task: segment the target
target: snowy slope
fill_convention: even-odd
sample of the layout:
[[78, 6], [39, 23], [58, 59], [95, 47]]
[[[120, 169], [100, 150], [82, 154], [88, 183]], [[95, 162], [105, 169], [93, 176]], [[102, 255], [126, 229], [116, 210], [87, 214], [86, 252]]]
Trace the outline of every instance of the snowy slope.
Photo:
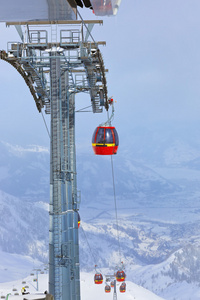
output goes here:
[[7, 252], [12, 253], [16, 253], [20, 254], [27, 255], [37, 258], [43, 261], [47, 259], [48, 235], [48, 206], [46, 203], [38, 202], [33, 202], [15, 197], [8, 194], [0, 190], [0, 249]]
[[[21, 294], [21, 290], [23, 286], [27, 286], [26, 290], [32, 294], [39, 293], [44, 293], [44, 291], [48, 290], [48, 274], [46, 274], [45, 266], [38, 261], [33, 261], [31, 258], [25, 257], [24, 258], [18, 255], [9, 255], [0, 251], [0, 255], [2, 259], [0, 263], [0, 295], [5, 296], [10, 293], [9, 299], [18, 299], [18, 297], [13, 295], [16, 293]], [[104, 289], [104, 284], [100, 285], [95, 285], [93, 280], [94, 276], [94, 273], [81, 272], [81, 300], [93, 300], [112, 299], [113, 297], [113, 293], [105, 294]], [[157, 296], [151, 292], [133, 283], [134, 282], [127, 281], [127, 290], [125, 294], [120, 294], [117, 287], [117, 295], [119, 300], [127, 299], [132, 300], [159, 300], [164, 299]], [[36, 271], [33, 270], [39, 268], [41, 270], [38, 274], [38, 292], [37, 289], [37, 282], [32, 281], [37, 278]], [[7, 273], [7, 281], [6, 283], [5, 276], [6, 271]]]
[[135, 266], [132, 271], [130, 276], [132, 280], [138, 284], [143, 286], [146, 288], [151, 290], [165, 299], [172, 300], [176, 299], [187, 300], [200, 300], [199, 281], [199, 272], [200, 250], [200, 246], [198, 245], [195, 246], [187, 245], [185, 247], [179, 250], [174, 253], [166, 260], [159, 264], [155, 265], [150, 265], [142, 267], [138, 266]]
[[0, 276], [1, 288], [3, 287], [5, 283], [9, 281], [13, 281], [20, 278], [26, 277], [32, 269], [39, 267], [41, 264], [41, 262], [28, 256], [25, 256], [17, 254], [11, 254], [6, 252], [0, 251]]
[[[109, 299], [113, 299], [113, 291], [109, 294], [105, 294], [104, 289], [104, 285], [95, 285], [93, 281], [93, 274], [87, 273], [81, 273], [81, 300], [93, 300], [95, 297], [95, 300]], [[122, 294], [118, 291], [117, 292], [117, 299], [121, 300], [125, 299], [130, 300], [159, 300], [164, 299], [143, 288], [143, 287], [137, 285], [131, 282], [126, 281], [127, 287], [126, 293]], [[32, 280], [34, 279], [30, 276], [21, 280], [16, 281], [3, 284], [0, 283], [0, 291], [2, 296], [10, 293], [13, 295], [8, 297], [11, 299], [15, 299], [18, 297], [14, 297], [14, 293], [20, 293], [22, 287], [26, 285], [30, 287], [26, 290], [33, 294], [37, 293], [36, 284]], [[39, 289], [38, 293], [43, 293], [47, 290], [48, 284], [48, 274], [39, 274], [38, 277]], [[27, 282], [24, 284], [22, 284], [22, 281]], [[29, 298], [27, 295], [26, 297], [28, 300]], [[13, 291], [14, 288], [17, 291]], [[118, 290], [118, 286], [117, 289]]]
[[29, 145], [25, 147], [18, 145], [13, 145], [6, 142], [1, 141], [0, 144], [0, 189], [7, 193], [17, 197], [24, 198], [25, 200], [38, 201], [49, 201], [49, 151], [47, 147], [36, 145]]
[[[195, 275], [199, 277], [199, 267], [197, 263], [200, 259], [199, 244], [199, 231], [200, 225], [199, 220], [198, 209], [194, 207], [188, 210], [188, 205], [186, 208], [172, 207], [151, 206], [145, 209], [146, 204], [137, 202], [137, 207], [130, 200], [124, 201], [121, 202], [117, 201], [120, 213], [119, 218], [119, 232], [122, 255], [123, 260], [125, 264], [129, 280], [143, 286], [166, 299], [172, 299], [174, 284], [185, 287], [186, 282], [190, 293], [196, 290], [198, 279], [195, 279]], [[41, 202], [29, 203], [2, 192], [0, 194], [1, 223], [0, 226], [1, 248], [9, 252], [25, 254], [44, 261], [48, 262], [48, 205]], [[109, 203], [104, 201], [87, 205], [81, 205], [80, 213], [81, 217], [80, 240], [80, 257], [81, 269], [90, 272], [94, 270], [94, 265], [97, 264], [102, 268], [107, 267], [111, 268], [115, 267], [118, 262], [118, 245], [115, 216], [113, 209], [113, 199], [109, 199]], [[183, 248], [179, 256], [175, 255], [177, 248]], [[3, 277], [7, 279], [8, 272], [2, 269]], [[193, 245], [193, 248], [183, 247], [183, 244]], [[182, 295], [180, 291], [179, 298], [177, 294], [177, 300], [182, 300]], [[14, 276], [14, 270], [7, 268], [10, 273]], [[182, 272], [188, 276], [186, 278], [180, 274]], [[180, 273], [173, 267], [178, 266]], [[186, 261], [185, 256], [191, 257]], [[168, 259], [169, 256], [174, 259]], [[3, 255], [0, 256], [5, 260]], [[174, 255], [170, 256], [172, 252]]]

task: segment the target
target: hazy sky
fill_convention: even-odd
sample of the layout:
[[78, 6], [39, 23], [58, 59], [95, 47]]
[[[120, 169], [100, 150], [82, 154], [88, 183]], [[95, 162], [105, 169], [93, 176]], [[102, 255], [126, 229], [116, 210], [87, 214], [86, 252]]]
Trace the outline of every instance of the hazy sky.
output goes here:
[[[109, 95], [112, 95], [117, 102], [115, 106], [115, 118], [113, 123], [121, 135], [139, 125], [147, 126], [154, 123], [165, 121], [170, 123], [176, 120], [187, 122], [200, 119], [200, 20], [199, 16], [200, 10], [200, 0], [122, 0], [120, 8], [116, 17], [103, 17], [104, 26], [96, 25], [92, 33], [96, 41], [106, 40], [107, 45], [100, 48], [104, 57], [105, 67], [109, 69], [107, 76]], [[0, 61], [0, 99], [1, 103], [0, 118], [0, 140], [5, 140], [11, 142], [28, 144], [33, 143], [49, 144], [49, 140], [40, 114], [38, 113], [30, 93], [24, 81], [16, 71], [5, 62]], [[92, 136], [93, 131], [97, 125], [106, 119], [106, 114], [95, 115], [94, 114], [77, 114], [77, 137], [88, 139]], [[5, 23], [0, 23], [0, 49], [6, 49], [6, 42], [20, 40], [14, 28], [6, 28]], [[81, 14], [87, 19], [96, 18], [90, 10], [80, 9]], [[81, 102], [81, 94], [76, 100]], [[90, 100], [88, 95], [88, 105], [90, 105]]]

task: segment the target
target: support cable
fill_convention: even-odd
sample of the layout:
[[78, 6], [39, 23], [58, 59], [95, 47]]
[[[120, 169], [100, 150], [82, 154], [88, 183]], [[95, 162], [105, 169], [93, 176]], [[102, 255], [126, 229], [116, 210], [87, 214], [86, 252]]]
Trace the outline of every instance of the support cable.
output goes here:
[[49, 138], [51, 138], [49, 130], [45, 119], [43, 113], [41, 109], [41, 111], [42, 117], [47, 131]]
[[111, 165], [112, 171], [113, 187], [114, 201], [115, 209], [115, 213], [116, 223], [117, 231], [118, 247], [119, 252], [120, 264], [121, 262], [121, 250], [119, 238], [119, 229], [118, 220], [117, 205], [116, 197], [115, 182], [114, 174], [113, 159], [111, 154]]
[[[80, 223], [80, 228], [81, 228], [86, 242], [88, 246], [90, 253], [93, 259], [94, 265], [97, 266], [96, 264], [96, 260], [91, 248], [91, 247], [88, 240], [84, 229], [83, 228], [83, 227]], [[102, 273], [101, 269], [99, 269], [101, 274], [102, 274]]]
[[98, 49], [99, 49], [98, 44], [94, 39], [92, 35], [88, 29], [88, 28], [83, 19], [81, 15], [77, 9], [77, 12], [80, 18], [88, 33], [92, 39], [97, 48]]
[[85, 231], [80, 223], [80, 228], [81, 228], [86, 242], [88, 246], [89, 250], [95, 264], [95, 258], [90, 245], [87, 238]]
[[86, 111], [87, 108], [91, 108], [93, 106], [91, 105], [80, 109], [74, 112], [77, 112], [75, 113], [80, 112], [93, 112], [91, 111]]

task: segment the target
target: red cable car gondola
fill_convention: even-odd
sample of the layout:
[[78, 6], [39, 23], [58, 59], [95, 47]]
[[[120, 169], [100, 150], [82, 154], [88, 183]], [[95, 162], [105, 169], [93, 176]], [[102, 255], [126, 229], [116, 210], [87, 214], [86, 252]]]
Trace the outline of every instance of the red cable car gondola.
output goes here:
[[102, 274], [98, 273], [100, 274], [95, 274], [94, 279], [95, 284], [102, 284], [103, 282], [103, 278]]
[[97, 127], [93, 135], [92, 141], [92, 145], [94, 153], [97, 155], [111, 155], [116, 154], [118, 149], [119, 141], [118, 135], [116, 130], [115, 127], [109, 126], [100, 126], [98, 127]]
[[110, 285], [112, 286], [110, 287], [114, 287], [114, 281], [112, 281]]
[[111, 292], [111, 287], [108, 285], [106, 285], [105, 288], [105, 292], [107, 293]]
[[119, 289], [121, 293], [124, 293], [126, 290], [126, 283], [123, 282], [120, 286]]
[[117, 271], [116, 276], [116, 280], [119, 282], [121, 282], [125, 280], [126, 276], [125, 272], [123, 270], [121, 271]]

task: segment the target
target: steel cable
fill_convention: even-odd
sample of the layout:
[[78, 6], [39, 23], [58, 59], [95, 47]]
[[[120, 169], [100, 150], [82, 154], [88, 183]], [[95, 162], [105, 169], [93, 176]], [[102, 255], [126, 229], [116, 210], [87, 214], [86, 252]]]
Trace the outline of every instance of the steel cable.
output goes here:
[[[96, 260], [91, 247], [88, 240], [84, 229], [83, 228], [83, 227], [80, 223], [80, 228], [81, 228], [85, 239], [88, 246], [90, 252], [93, 259], [94, 265], [97, 266], [96, 264]], [[99, 269], [101, 274], [102, 274], [102, 273], [101, 269]]]
[[47, 131], [49, 138], [51, 137], [50, 134], [46, 121], [43, 114], [42, 109], [41, 111], [42, 117]]
[[118, 247], [119, 252], [120, 264], [121, 262], [121, 249], [119, 237], [119, 231], [118, 218], [117, 205], [116, 196], [115, 181], [114, 174], [113, 159], [111, 154], [111, 165], [112, 173], [113, 187], [114, 203], [115, 209], [115, 213], [116, 223], [117, 231]]

